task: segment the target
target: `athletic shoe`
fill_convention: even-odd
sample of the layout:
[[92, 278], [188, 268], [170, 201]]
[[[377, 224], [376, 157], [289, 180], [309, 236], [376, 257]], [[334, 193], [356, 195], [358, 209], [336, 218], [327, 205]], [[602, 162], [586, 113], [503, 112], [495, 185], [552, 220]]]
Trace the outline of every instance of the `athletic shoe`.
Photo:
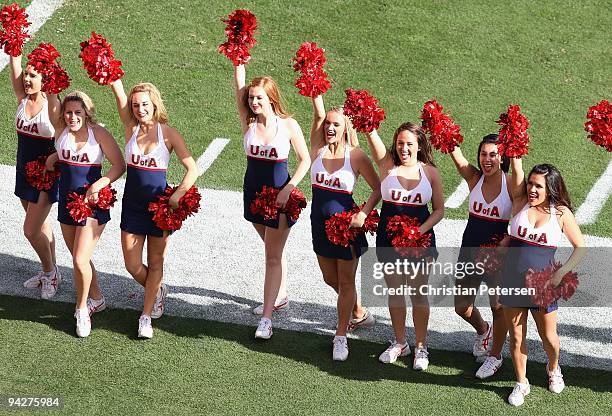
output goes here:
[[344, 361], [348, 358], [349, 352], [347, 340], [346, 336], [335, 336], [333, 340], [333, 361]]
[[74, 315], [76, 319], [76, 332], [77, 336], [82, 338], [90, 335], [91, 331], [91, 322], [89, 314], [88, 309], [84, 308], [75, 310], [75, 314]]
[[268, 339], [270, 339], [273, 333], [271, 320], [267, 318], [261, 318], [259, 324], [255, 333], [255, 338]]
[[402, 344], [404, 345], [394, 342], [379, 356], [379, 360], [383, 363], [393, 363], [400, 357], [406, 356], [410, 354], [410, 349], [408, 343]]
[[492, 346], [493, 327], [491, 323], [487, 322], [488, 327], [486, 331], [481, 335], [477, 334], [475, 338], [473, 349], [473, 353], [474, 357], [479, 358], [485, 359], [489, 352]]
[[90, 316], [95, 313], [100, 312], [106, 309], [106, 304], [104, 296], [102, 296], [102, 298], [97, 300], [90, 298], [87, 299], [87, 305], [89, 313]]
[[25, 288], [32, 289], [38, 288], [42, 285], [41, 278], [46, 274], [42, 271], [39, 272], [39, 273], [24, 282], [23, 285]]
[[365, 308], [365, 314], [360, 318], [352, 318], [349, 322], [347, 329], [347, 332], [351, 332], [359, 328], [369, 328], [373, 327], [375, 323], [375, 319], [371, 312]]
[[528, 381], [525, 383], [516, 383], [514, 388], [511, 394], [509, 395], [508, 400], [509, 404], [516, 406], [521, 406], [524, 402], [525, 398], [530, 392], [530, 386]]
[[[273, 312], [283, 309], [287, 307], [288, 307], [289, 302], [288, 297], [276, 301], [274, 306], [273, 308]], [[261, 304], [251, 310], [254, 315], [263, 315], [264, 304]]]
[[140, 338], [144, 338], [151, 339], [153, 336], [153, 330], [151, 322], [151, 317], [147, 315], [142, 315], [139, 319], [138, 337]]
[[169, 290], [167, 285], [162, 283], [157, 295], [155, 301], [150, 318], [157, 319], [161, 317], [164, 311], [165, 304], [165, 300]]
[[476, 377], [480, 379], [484, 379], [493, 376], [501, 366], [503, 362], [503, 357], [502, 359], [498, 359], [494, 356], [489, 355], [485, 360], [476, 373]]
[[57, 267], [51, 272], [43, 274], [41, 278], [42, 287], [41, 288], [41, 299], [51, 299], [56, 293], [58, 288], [61, 281], [61, 276]]
[[547, 368], [547, 372], [549, 380], [549, 391], [558, 394], [562, 392], [565, 387], [565, 383], [564, 382], [562, 373], [559, 364], [553, 372], [548, 371], [548, 365]]
[[413, 369], [421, 371], [427, 370], [429, 363], [427, 347], [416, 347], [413, 364]]

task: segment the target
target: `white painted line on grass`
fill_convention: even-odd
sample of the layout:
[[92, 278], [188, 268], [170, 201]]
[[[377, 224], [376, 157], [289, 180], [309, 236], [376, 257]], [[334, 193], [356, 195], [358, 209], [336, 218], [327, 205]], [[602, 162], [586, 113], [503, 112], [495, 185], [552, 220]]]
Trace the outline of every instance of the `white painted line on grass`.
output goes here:
[[[28, 19], [31, 23], [30, 27], [27, 29], [31, 36], [38, 31], [42, 26], [62, 4], [64, 0], [33, 0], [29, 6], [25, 9], [28, 15]], [[9, 56], [2, 51], [0, 51], [0, 72], [8, 65], [9, 60]]]
[[609, 163], [607, 168], [600, 178], [596, 182], [579, 208], [576, 213], [576, 219], [579, 224], [590, 224], [594, 222], [612, 193], [612, 159]]
[[445, 207], [450, 208], [457, 208], [461, 206], [465, 200], [469, 195], [469, 189], [468, 185], [466, 181], [462, 179], [461, 183], [459, 185], [453, 193], [448, 198], [445, 203]]
[[229, 139], [221, 138], [215, 138], [209, 145], [203, 154], [199, 157], [197, 161], [198, 171], [198, 176], [200, 176], [209, 168], [229, 142]]

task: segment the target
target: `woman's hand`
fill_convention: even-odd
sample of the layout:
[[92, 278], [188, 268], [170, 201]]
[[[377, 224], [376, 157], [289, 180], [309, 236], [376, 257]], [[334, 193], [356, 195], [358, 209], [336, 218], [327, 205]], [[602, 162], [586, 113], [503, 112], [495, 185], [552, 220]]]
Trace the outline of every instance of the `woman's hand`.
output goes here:
[[181, 189], [177, 189], [173, 193], [169, 199], [169, 204], [172, 209], [176, 209], [179, 207], [179, 203], [180, 199], [184, 196], [185, 192], [180, 190]]
[[285, 206], [287, 202], [294, 187], [292, 185], [288, 184], [278, 193], [278, 195], [276, 201], [276, 206], [279, 208], [283, 209]]
[[86, 196], [86, 200], [93, 205], [97, 204], [99, 191], [101, 190], [101, 187], [97, 184], [99, 183], [95, 182], [87, 189]]
[[360, 212], [354, 214], [351, 218], [350, 228], [359, 228], [363, 227], [363, 225], [367, 217], [367, 214], [362, 211], [358, 211]]
[[559, 286], [561, 282], [563, 277], [565, 274], [562, 270], [561, 268], [554, 273], [553, 274], [549, 283], [551, 285], [556, 288], [557, 287]]

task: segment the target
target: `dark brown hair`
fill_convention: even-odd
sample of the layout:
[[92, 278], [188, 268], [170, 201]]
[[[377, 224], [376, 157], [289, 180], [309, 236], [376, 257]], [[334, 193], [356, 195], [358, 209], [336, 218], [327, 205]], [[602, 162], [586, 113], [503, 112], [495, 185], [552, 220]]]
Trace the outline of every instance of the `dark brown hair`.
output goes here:
[[557, 208], [561, 206], [565, 206], [573, 212], [574, 210], [564, 181], [558, 169], [554, 166], [550, 164], [538, 164], [533, 167], [529, 174], [528, 181], [532, 174], [539, 174], [544, 175], [546, 184], [546, 190], [549, 202]]
[[410, 122], [405, 122], [396, 129], [394, 136], [392, 145], [389, 151], [391, 153], [393, 162], [395, 166], [401, 165], [401, 161], [397, 153], [397, 140], [400, 133], [404, 131], [409, 131], [417, 136], [419, 150], [417, 154], [417, 158], [420, 162], [435, 166], [433, 158], [433, 154], [431, 146], [426, 136], [424, 131], [420, 125]]
[[[493, 144], [498, 145], [499, 141], [499, 137], [498, 134], [489, 134], [484, 136], [482, 140], [479, 145], [477, 155], [478, 167], [481, 172], [482, 168], [480, 162], [480, 153], [482, 148], [484, 144]], [[508, 173], [510, 165], [510, 159], [506, 156], [502, 156], [501, 159], [500, 169], [504, 172]]]

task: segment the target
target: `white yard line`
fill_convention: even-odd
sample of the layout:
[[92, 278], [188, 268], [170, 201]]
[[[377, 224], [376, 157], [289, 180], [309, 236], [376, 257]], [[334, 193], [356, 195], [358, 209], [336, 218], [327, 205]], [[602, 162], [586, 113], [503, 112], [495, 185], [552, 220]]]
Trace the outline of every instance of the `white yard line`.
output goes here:
[[450, 208], [457, 208], [461, 206], [465, 200], [469, 195], [469, 189], [468, 185], [466, 181], [462, 179], [461, 182], [453, 193], [448, 198], [445, 203], [445, 207]]
[[[32, 35], [38, 31], [42, 26], [63, 3], [63, 0], [33, 0], [30, 5], [26, 7], [26, 11], [29, 16], [28, 19], [31, 23], [30, 27], [28, 28], [28, 32]], [[9, 56], [2, 51], [0, 51], [0, 73], [8, 64], [9, 60]]]
[[197, 161], [198, 171], [198, 176], [201, 176], [212, 164], [223, 150], [228, 143], [229, 143], [229, 139], [221, 138], [215, 138], [209, 145], [203, 154], [199, 157]]
[[595, 222], [598, 215], [601, 211], [609, 198], [612, 194], [612, 159], [608, 164], [607, 168], [596, 182], [579, 208], [576, 213], [576, 219], [579, 224], [590, 224]]

